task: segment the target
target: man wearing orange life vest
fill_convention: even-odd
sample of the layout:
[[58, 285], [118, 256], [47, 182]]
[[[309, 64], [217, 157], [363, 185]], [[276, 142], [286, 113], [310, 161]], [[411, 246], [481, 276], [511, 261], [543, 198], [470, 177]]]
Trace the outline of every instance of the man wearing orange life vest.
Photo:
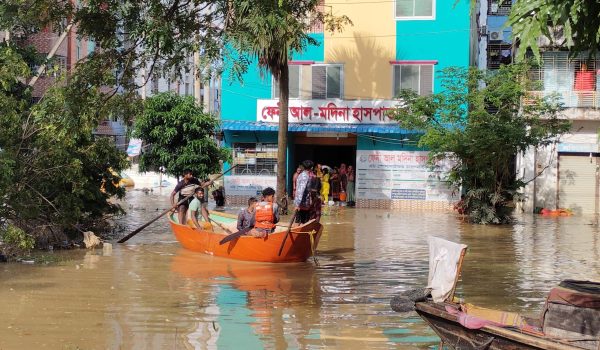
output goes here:
[[262, 194], [263, 198], [261, 202], [259, 202], [255, 208], [255, 221], [254, 228], [249, 235], [256, 237], [265, 237], [274, 231], [275, 225], [279, 220], [278, 206], [274, 201], [275, 190], [270, 187], [263, 189]]

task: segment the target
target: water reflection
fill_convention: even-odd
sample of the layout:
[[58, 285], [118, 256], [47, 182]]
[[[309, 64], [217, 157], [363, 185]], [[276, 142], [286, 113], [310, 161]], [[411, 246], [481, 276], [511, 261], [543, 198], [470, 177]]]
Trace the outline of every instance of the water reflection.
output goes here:
[[[578, 217], [555, 218], [520, 216], [515, 225], [500, 227], [467, 225], [450, 214], [419, 212], [395, 212], [341, 208], [323, 217], [325, 228], [319, 247], [320, 267], [312, 263], [276, 265], [233, 261], [190, 252], [181, 248], [170, 232], [166, 220], [161, 220], [123, 245], [114, 245], [112, 252], [92, 251], [55, 252], [72, 260], [53, 266], [0, 265], [0, 299], [3, 315], [0, 319], [0, 349], [40, 348], [59, 349], [288, 349], [433, 349], [437, 343], [436, 335], [416, 316], [396, 314], [389, 309], [389, 300], [396, 292], [424, 286], [427, 279], [427, 235], [434, 235], [469, 245], [458, 295], [482, 306], [532, 313], [539, 311], [548, 290], [564, 278], [600, 279], [600, 246], [597, 226], [591, 224], [594, 218]], [[136, 228], [168, 206], [168, 193], [129, 192], [125, 207], [129, 214], [120, 221], [126, 233]]]

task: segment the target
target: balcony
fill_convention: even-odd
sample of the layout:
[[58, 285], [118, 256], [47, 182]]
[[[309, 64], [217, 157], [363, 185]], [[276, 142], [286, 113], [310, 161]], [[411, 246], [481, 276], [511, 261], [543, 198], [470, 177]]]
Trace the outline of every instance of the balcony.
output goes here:
[[551, 51], [549, 52], [542, 52], [542, 61], [539, 66], [531, 69], [529, 73], [530, 79], [538, 83], [537, 91], [532, 91], [530, 95], [540, 97], [546, 97], [554, 94], [558, 96], [560, 101], [566, 108], [579, 109], [579, 111], [570, 111], [575, 115], [569, 118], [578, 119], [582, 119], [576, 115], [584, 113], [598, 114], [600, 112], [594, 110], [600, 107], [600, 61], [594, 59], [590, 59], [586, 54], [581, 54], [571, 58], [568, 51]]
[[564, 107], [569, 108], [600, 108], [600, 91], [591, 90], [593, 91], [531, 91], [530, 94], [533, 97], [546, 97], [555, 94], [559, 96], [559, 101], [564, 104]]

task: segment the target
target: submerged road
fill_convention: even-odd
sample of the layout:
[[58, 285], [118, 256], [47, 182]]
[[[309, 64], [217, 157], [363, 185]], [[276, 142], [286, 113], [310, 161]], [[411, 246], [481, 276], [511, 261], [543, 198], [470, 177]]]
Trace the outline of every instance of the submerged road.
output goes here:
[[[434, 349], [439, 339], [416, 315], [400, 315], [389, 309], [389, 300], [396, 292], [425, 286], [428, 272], [427, 235], [433, 235], [469, 245], [457, 295], [480, 306], [537, 314], [549, 289], [565, 278], [600, 279], [600, 230], [587, 217], [562, 217], [518, 216], [515, 225], [499, 227], [469, 225], [461, 222], [451, 213], [407, 212], [342, 208], [327, 209], [322, 220], [325, 228], [318, 250], [319, 267], [312, 262], [281, 265], [238, 262], [186, 251], [175, 241], [165, 219], [161, 219], [123, 245], [114, 244], [112, 252], [103, 255], [103, 250], [56, 252], [65, 262], [47, 266], [0, 264], [0, 302], [2, 309], [0, 320], [0, 349], [353, 349]], [[130, 191], [123, 205], [129, 213], [119, 221], [124, 233], [130, 232], [168, 206], [168, 190], [146, 194], [140, 191]]]

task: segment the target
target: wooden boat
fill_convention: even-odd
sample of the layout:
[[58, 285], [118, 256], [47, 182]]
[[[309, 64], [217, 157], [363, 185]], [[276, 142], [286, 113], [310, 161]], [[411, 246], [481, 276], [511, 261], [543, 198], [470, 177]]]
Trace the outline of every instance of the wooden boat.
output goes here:
[[[600, 282], [565, 280], [550, 291], [540, 318], [536, 319], [524, 317], [516, 313], [506, 312], [478, 307], [474, 305], [455, 302], [454, 295], [467, 246], [447, 241], [430, 236], [430, 271], [428, 283], [431, 299], [420, 296], [414, 299], [406, 298], [397, 300], [410, 303], [414, 300], [419, 301], [414, 304], [414, 310], [425, 320], [441, 339], [440, 350], [443, 344], [451, 349], [464, 350], [479, 350], [484, 349], [497, 350], [538, 349], [555, 350], [600, 349]], [[398, 309], [406, 308], [392, 305]]]
[[[429, 325], [441, 339], [444, 345], [452, 349], [463, 350], [475, 350], [479, 349], [494, 350], [512, 350], [522, 349], [527, 350], [531, 349], [564, 350], [579, 350], [583, 347], [574, 346], [564, 342], [541, 335], [531, 334], [526, 333], [519, 329], [513, 329], [489, 325], [483, 327], [479, 329], [469, 329], [460, 324], [458, 317], [446, 311], [445, 304], [430, 301], [426, 302], [419, 302], [415, 304], [416, 311]], [[454, 308], [457, 305], [449, 305]]]
[[[218, 244], [227, 234], [224, 230], [207, 224], [204, 230], [194, 229], [193, 224], [182, 225], [177, 222], [177, 217], [173, 213], [169, 219], [172, 230], [176, 238], [184, 248], [197, 252], [201, 252], [206, 254], [240, 260], [277, 263], [298, 262], [305, 262], [316, 250], [322, 230], [322, 225], [313, 220], [299, 226], [293, 227], [283, 247], [281, 255], [278, 254], [287, 232], [287, 225], [277, 225], [275, 232], [264, 238], [259, 238], [248, 236], [242, 236], [222, 245]], [[230, 214], [219, 212], [211, 212], [211, 219], [230, 228], [232, 232], [236, 232], [235, 225], [237, 217]]]

